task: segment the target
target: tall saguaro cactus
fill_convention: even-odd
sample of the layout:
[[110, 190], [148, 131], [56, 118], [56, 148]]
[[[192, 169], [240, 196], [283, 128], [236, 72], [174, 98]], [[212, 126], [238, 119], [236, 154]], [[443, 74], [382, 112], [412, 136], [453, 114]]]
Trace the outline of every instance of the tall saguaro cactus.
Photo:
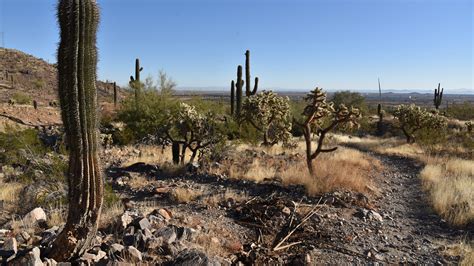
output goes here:
[[140, 93], [141, 88], [140, 73], [143, 69], [143, 67], [140, 67], [140, 62], [138, 58], [137, 58], [135, 62], [135, 77], [131, 76], [130, 77], [130, 84], [133, 89], [134, 89], [135, 93], [135, 102], [138, 108]]
[[60, 29], [60, 41], [58, 51], [58, 86], [61, 114], [66, 134], [66, 139], [69, 149], [69, 168], [67, 173], [69, 208], [66, 225], [53, 243], [48, 256], [58, 261], [65, 261], [78, 257], [93, 245], [97, 229], [103, 202], [103, 184], [98, 153], [98, 143], [96, 73], [97, 58], [96, 35], [99, 18], [99, 11], [95, 0], [59, 0], [58, 11], [58, 18]]
[[255, 82], [253, 90], [251, 90], [251, 83], [250, 78], [251, 80], [250, 69], [250, 51], [248, 50], [247, 49], [245, 54], [246, 58], [245, 67], [246, 87], [246, 96], [248, 97], [256, 94], [258, 87], [258, 81], [259, 81], [258, 77], [255, 78]]
[[440, 105], [441, 105], [443, 94], [444, 88], [441, 88], [440, 90], [440, 82], [437, 89], [435, 89], [434, 96], [434, 104], [436, 109], [438, 110]]
[[234, 114], [238, 117], [240, 116], [242, 108], [242, 104], [243, 88], [244, 82], [242, 79], [242, 67], [240, 64], [237, 69], [237, 73], [236, 92], [236, 114]]
[[114, 101], [114, 107], [118, 106], [117, 105], [118, 99], [118, 93], [116, 83], [115, 81], [113, 84]]
[[231, 95], [230, 99], [231, 109], [230, 111], [231, 115], [234, 115], [235, 109], [235, 84], [233, 79], [231, 82]]

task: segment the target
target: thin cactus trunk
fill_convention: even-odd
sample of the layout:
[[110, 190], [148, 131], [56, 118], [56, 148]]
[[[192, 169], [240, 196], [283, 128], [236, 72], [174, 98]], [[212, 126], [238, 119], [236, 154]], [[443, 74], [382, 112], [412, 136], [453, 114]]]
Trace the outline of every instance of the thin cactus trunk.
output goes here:
[[118, 101], [118, 93], [116, 85], [116, 82], [114, 82], [113, 85], [114, 101], [114, 105], [116, 108]]
[[442, 101], [443, 94], [444, 88], [440, 88], [440, 82], [437, 89], [435, 89], [434, 96], [434, 104], [437, 111], [441, 105]]
[[98, 145], [96, 71], [97, 60], [96, 35], [99, 18], [99, 11], [95, 0], [60, 0], [58, 7], [58, 19], [60, 27], [60, 42], [58, 50], [58, 87], [62, 118], [66, 134], [66, 139], [69, 149], [69, 169], [67, 173], [69, 208], [67, 220], [64, 228], [53, 243], [48, 256], [58, 261], [65, 261], [77, 258], [93, 245], [98, 227], [103, 200], [103, 184], [98, 153]]
[[234, 115], [235, 109], [235, 85], [233, 79], [231, 82], [231, 91], [230, 102], [231, 112], [230, 110], [231, 115]]
[[236, 93], [236, 117], [240, 117], [241, 112], [242, 108], [242, 104], [243, 90], [244, 81], [242, 79], [242, 67], [240, 64], [237, 69], [237, 74]]
[[180, 160], [180, 146], [179, 142], [172, 142], [172, 159], [174, 164], [177, 165], [179, 164]]

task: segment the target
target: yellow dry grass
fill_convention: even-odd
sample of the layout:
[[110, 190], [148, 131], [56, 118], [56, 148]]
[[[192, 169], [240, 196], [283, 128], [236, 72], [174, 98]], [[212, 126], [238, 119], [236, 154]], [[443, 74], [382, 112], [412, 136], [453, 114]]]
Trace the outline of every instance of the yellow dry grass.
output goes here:
[[372, 181], [369, 176], [373, 170], [378, 170], [382, 169], [381, 163], [377, 160], [353, 149], [341, 148], [336, 152], [329, 154], [325, 154], [313, 161], [313, 165], [315, 170], [315, 176], [310, 176], [305, 162], [300, 162], [291, 166], [287, 169], [279, 174], [282, 180], [283, 184], [287, 185], [296, 184], [300, 184], [306, 187], [308, 194], [315, 195], [326, 192], [333, 191], [340, 189], [346, 189], [359, 192], [368, 192], [372, 187]]
[[171, 193], [171, 197], [176, 201], [180, 203], [187, 203], [192, 201], [201, 196], [203, 193], [202, 191], [188, 188], [178, 188], [180, 187], [173, 189]]
[[237, 192], [233, 190], [227, 189], [224, 193], [214, 194], [209, 195], [203, 198], [202, 198], [201, 202], [206, 205], [212, 207], [217, 207], [221, 202], [226, 201], [231, 199], [235, 201], [236, 202], [241, 202], [247, 199], [249, 195], [242, 193], [237, 193]]
[[0, 201], [2, 201], [6, 203], [7, 204], [14, 204], [18, 202], [18, 200], [20, 193], [19, 193], [24, 186], [23, 184], [15, 182], [3, 182], [0, 178]]
[[[228, 171], [231, 178], [235, 178], [251, 180], [257, 182], [273, 179], [281, 179], [284, 185], [290, 185], [295, 184], [304, 185], [310, 195], [314, 195], [339, 189], [346, 189], [361, 192], [366, 192], [372, 188], [372, 182], [369, 176], [372, 170], [378, 170], [382, 169], [381, 163], [376, 159], [354, 149], [344, 148], [340, 147], [336, 152], [323, 154], [313, 161], [316, 174], [313, 178], [309, 173], [303, 156], [300, 161], [293, 163], [289, 163], [283, 162], [283, 167], [281, 167], [281, 162], [270, 161], [258, 158], [254, 159], [249, 167], [244, 167], [237, 165], [230, 165]], [[271, 148], [260, 148], [253, 149], [258, 151], [263, 150], [270, 154], [280, 154], [286, 150], [280, 146], [276, 146]], [[304, 141], [299, 141], [296, 149], [291, 152], [304, 154]], [[241, 145], [236, 148], [240, 152], [251, 148], [248, 145]], [[336, 142], [334, 138], [329, 141]]]
[[109, 206], [104, 207], [102, 211], [99, 223], [99, 228], [106, 228], [110, 225], [124, 212], [124, 208], [121, 202], [119, 201], [114, 203]]
[[474, 221], [474, 161], [457, 159], [448, 159], [432, 158], [420, 174], [423, 183], [423, 187], [427, 190], [432, 204], [436, 212], [451, 223], [457, 225], [463, 225]]

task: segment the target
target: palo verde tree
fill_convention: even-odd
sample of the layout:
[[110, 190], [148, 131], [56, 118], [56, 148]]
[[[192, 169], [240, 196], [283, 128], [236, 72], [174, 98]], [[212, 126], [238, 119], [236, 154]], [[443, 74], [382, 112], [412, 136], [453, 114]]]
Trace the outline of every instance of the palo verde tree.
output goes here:
[[[325, 92], [317, 86], [314, 90], [307, 94], [305, 98], [307, 104], [302, 114], [304, 121], [298, 121], [294, 120], [294, 123], [302, 128], [305, 139], [306, 147], [306, 157], [308, 169], [311, 175], [315, 174], [312, 162], [315, 159], [322, 153], [335, 151], [338, 147], [328, 148], [323, 148], [325, 138], [328, 133], [337, 127], [342, 126], [346, 126], [351, 127], [357, 125], [357, 120], [360, 116], [360, 111], [356, 108], [351, 107], [347, 108], [343, 103], [336, 108], [334, 108], [332, 102], [327, 102], [327, 97]], [[312, 141], [311, 137], [314, 131], [318, 137], [316, 149], [313, 153], [312, 145]]]
[[254, 96], [247, 98], [244, 103], [242, 120], [243, 119], [248, 122], [263, 135], [263, 146], [273, 146], [279, 142], [283, 142], [285, 143], [289, 141], [291, 137], [291, 128], [292, 126], [290, 105], [288, 97], [282, 97], [271, 91], [264, 91]]
[[99, 10], [95, 0], [60, 0], [58, 6], [58, 18], [60, 29], [60, 41], [58, 51], [58, 88], [62, 119], [66, 134], [66, 139], [69, 150], [69, 168], [67, 173], [69, 210], [67, 220], [64, 228], [53, 243], [49, 257], [59, 261], [65, 261], [79, 256], [91, 247], [95, 239], [103, 201], [103, 184], [98, 153], [98, 132], [96, 78], [97, 53], [96, 46], [96, 35], [99, 18]]
[[194, 106], [184, 103], [180, 103], [176, 111], [168, 114], [167, 124], [160, 128], [160, 134], [164, 135], [163, 138], [172, 143], [173, 147], [172, 152], [174, 163], [179, 163], [184, 164], [187, 150], [190, 150], [191, 155], [189, 163], [193, 163], [198, 153], [198, 152], [204, 149], [217, 144], [225, 140], [224, 124], [211, 112], [205, 114], [198, 112]]
[[418, 106], [412, 104], [410, 105], [399, 105], [395, 111], [394, 116], [397, 120], [400, 128], [404, 134], [408, 143], [414, 143], [418, 132], [419, 132], [423, 129], [436, 130], [440, 130], [445, 129], [447, 125], [446, 118], [440, 115], [436, 112], [430, 112]]

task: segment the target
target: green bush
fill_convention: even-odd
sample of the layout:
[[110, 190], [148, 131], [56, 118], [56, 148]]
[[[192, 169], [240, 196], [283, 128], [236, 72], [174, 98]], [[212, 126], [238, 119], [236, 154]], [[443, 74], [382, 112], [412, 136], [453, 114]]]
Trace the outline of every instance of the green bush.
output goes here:
[[41, 180], [46, 181], [55, 181], [64, 182], [65, 178], [65, 172], [67, 168], [67, 161], [63, 155], [56, 153], [42, 143], [38, 136], [38, 132], [33, 129], [28, 129], [22, 130], [15, 127], [7, 126], [4, 132], [0, 132], [0, 145], [1, 149], [0, 156], [0, 165], [9, 166], [18, 169], [19, 175], [14, 175], [12, 178], [25, 183]]
[[30, 104], [32, 101], [31, 97], [29, 95], [19, 92], [17, 92], [13, 94], [12, 99], [18, 104]]

